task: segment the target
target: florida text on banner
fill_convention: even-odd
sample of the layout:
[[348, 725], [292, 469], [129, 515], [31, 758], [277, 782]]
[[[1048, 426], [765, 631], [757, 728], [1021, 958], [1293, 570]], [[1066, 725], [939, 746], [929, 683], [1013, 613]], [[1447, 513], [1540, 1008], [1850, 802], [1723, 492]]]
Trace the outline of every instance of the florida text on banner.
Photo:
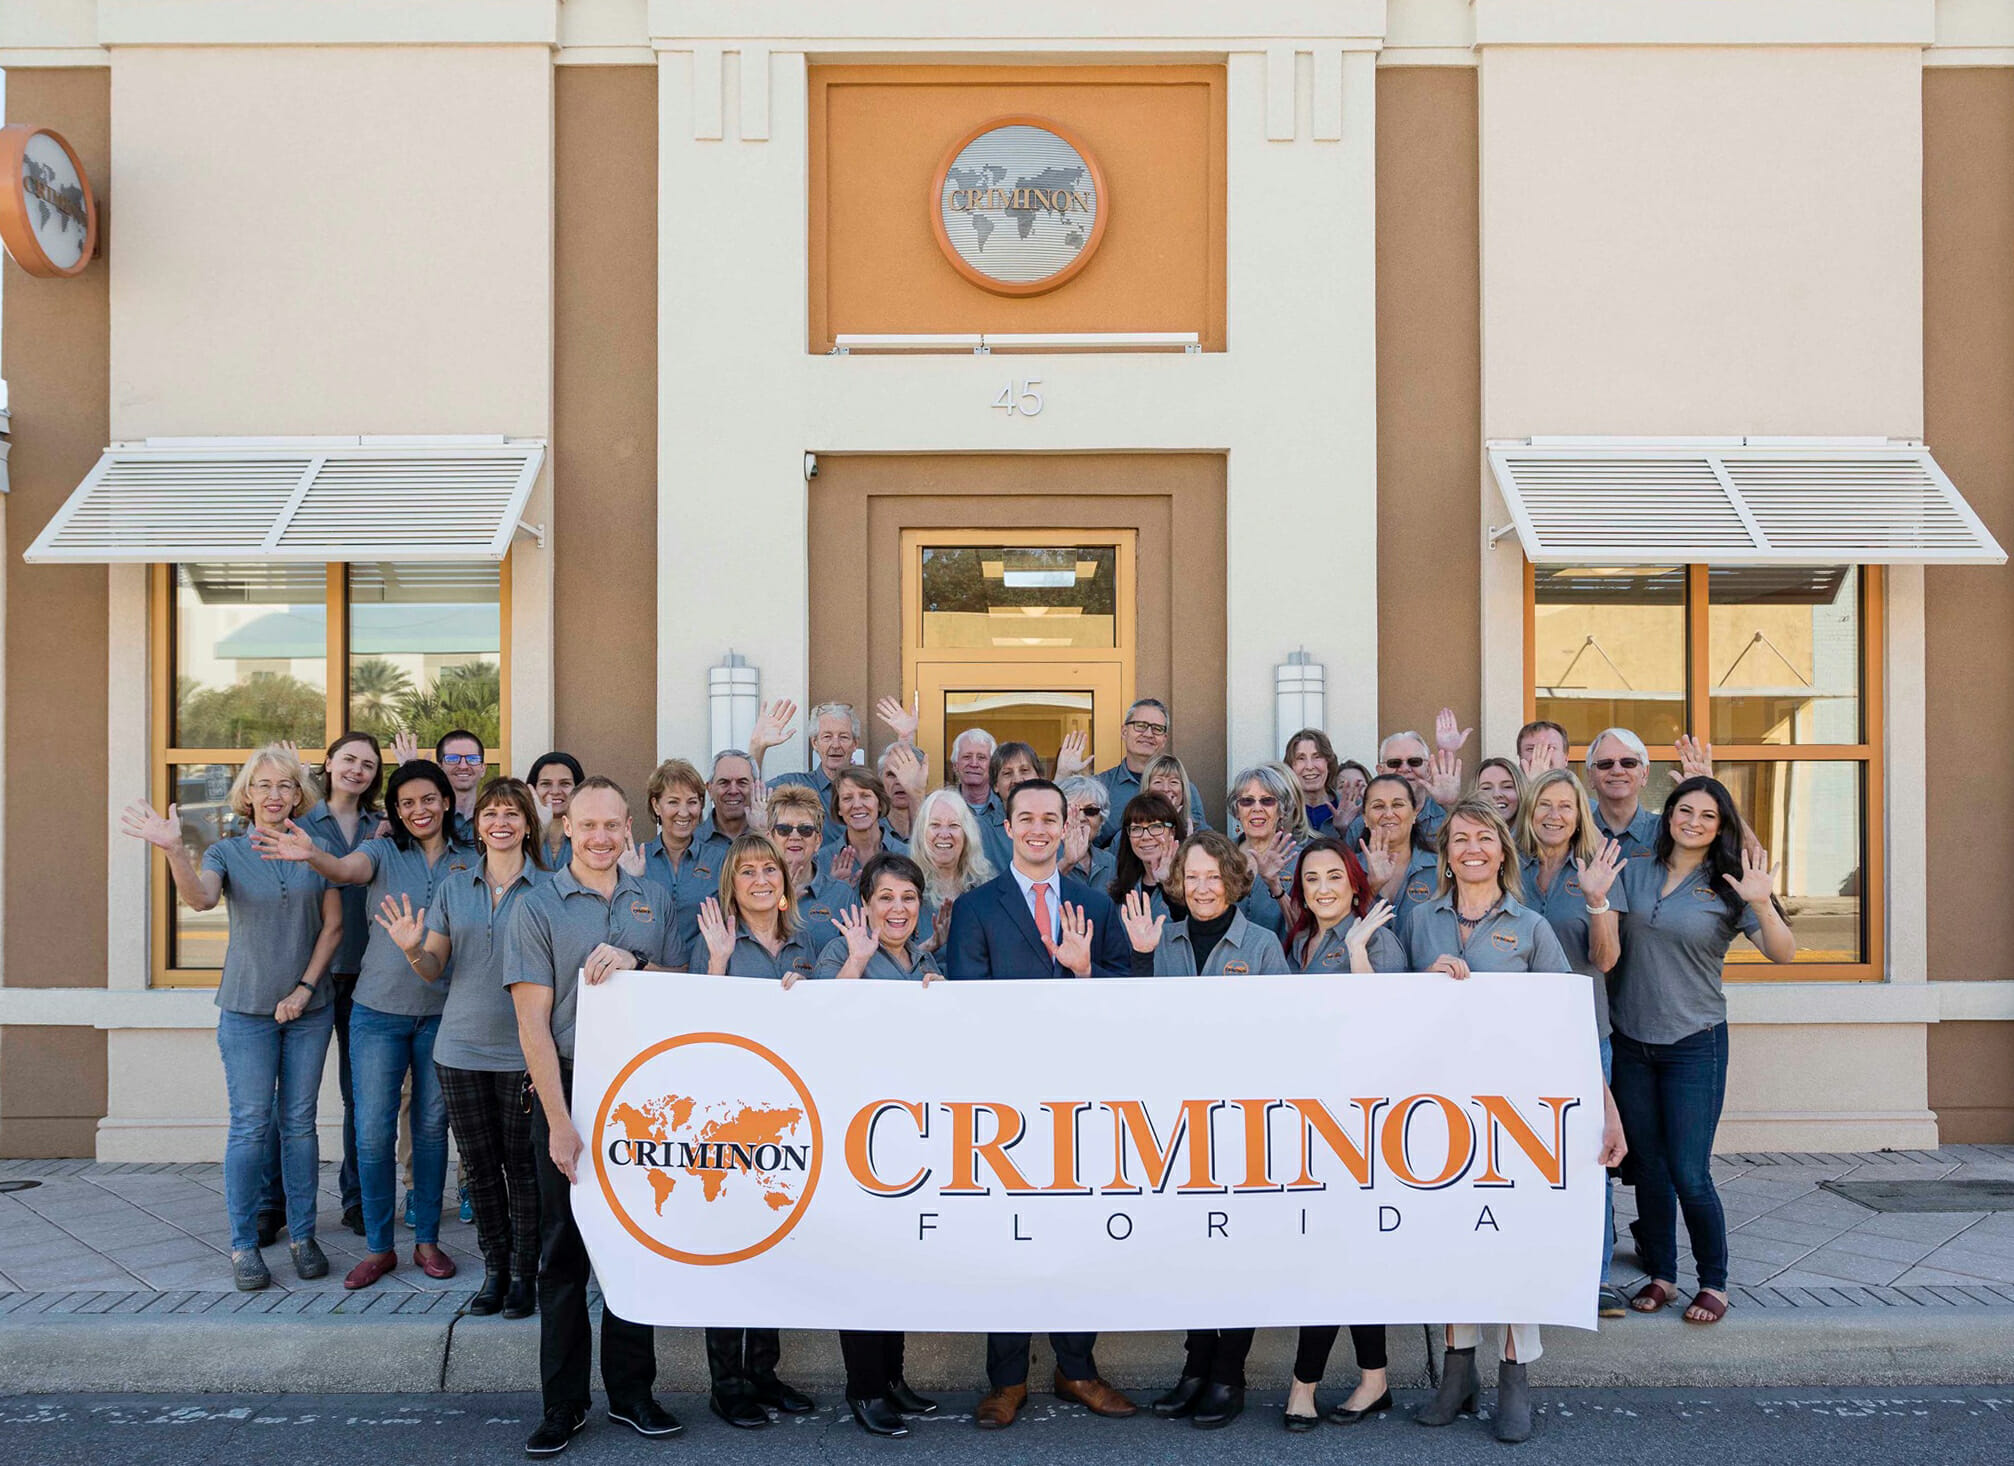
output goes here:
[[573, 1207], [607, 1299], [620, 1315], [652, 1324], [976, 1331], [1109, 1330], [1353, 1322], [1525, 1322], [1592, 1327], [1602, 1236], [1602, 1090], [1588, 980], [1560, 975], [1265, 977], [1004, 982], [777, 982], [700, 975], [627, 973], [581, 994], [572, 1112], [585, 1143]]

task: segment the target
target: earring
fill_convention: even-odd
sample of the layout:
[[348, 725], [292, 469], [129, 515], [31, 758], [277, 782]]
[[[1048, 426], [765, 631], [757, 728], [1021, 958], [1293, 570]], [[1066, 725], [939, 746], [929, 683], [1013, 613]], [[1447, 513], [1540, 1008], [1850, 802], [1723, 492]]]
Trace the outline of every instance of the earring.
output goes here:
[[779, 898], [779, 910], [787, 910], [789, 905], [787, 896]]

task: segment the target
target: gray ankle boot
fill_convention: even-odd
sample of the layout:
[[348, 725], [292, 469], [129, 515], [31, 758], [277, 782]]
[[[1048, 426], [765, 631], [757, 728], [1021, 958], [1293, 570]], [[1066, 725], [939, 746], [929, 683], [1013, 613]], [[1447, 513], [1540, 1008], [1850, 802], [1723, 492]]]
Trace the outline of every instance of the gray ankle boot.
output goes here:
[[1494, 1427], [1497, 1440], [1507, 1443], [1519, 1443], [1528, 1439], [1532, 1432], [1532, 1417], [1526, 1366], [1522, 1363], [1505, 1360], [1499, 1363]]
[[1427, 1426], [1446, 1426], [1463, 1413], [1476, 1414], [1480, 1384], [1476, 1368], [1474, 1348], [1445, 1350], [1442, 1378], [1435, 1399], [1414, 1414], [1415, 1422]]

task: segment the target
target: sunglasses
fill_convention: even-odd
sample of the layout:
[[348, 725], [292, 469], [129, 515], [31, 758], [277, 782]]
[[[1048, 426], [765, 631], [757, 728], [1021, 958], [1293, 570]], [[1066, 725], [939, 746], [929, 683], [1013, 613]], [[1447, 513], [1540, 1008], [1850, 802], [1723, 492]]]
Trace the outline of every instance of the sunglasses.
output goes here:
[[1263, 796], [1239, 796], [1235, 802], [1239, 809], [1274, 808], [1279, 804], [1277, 798], [1269, 795]]
[[1590, 767], [1599, 772], [1606, 772], [1619, 767], [1626, 771], [1632, 771], [1642, 766], [1642, 761], [1633, 757], [1624, 757], [1620, 758], [1606, 758], [1592, 761]]
[[777, 823], [772, 828], [772, 833], [780, 837], [789, 837], [808, 838], [818, 834], [821, 826], [813, 824], [795, 824]]
[[1420, 769], [1429, 761], [1423, 755], [1410, 757], [1385, 759], [1384, 765], [1387, 769], [1396, 770], [1404, 768]]

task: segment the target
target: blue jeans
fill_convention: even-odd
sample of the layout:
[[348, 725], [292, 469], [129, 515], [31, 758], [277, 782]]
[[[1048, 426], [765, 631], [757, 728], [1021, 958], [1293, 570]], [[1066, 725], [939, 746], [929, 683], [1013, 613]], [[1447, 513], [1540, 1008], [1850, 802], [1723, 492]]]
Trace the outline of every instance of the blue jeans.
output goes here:
[[[1607, 1285], [1610, 1281], [1615, 1242], [1613, 1194], [1613, 1178], [1603, 1173], [1605, 1226], [1600, 1278], [1602, 1284]], [[1613, 1063], [1613, 1044], [1609, 1037], [1605, 1036], [1600, 1039], [1599, 1051], [1604, 1082], [1612, 1085]]]
[[415, 1241], [420, 1244], [437, 1244], [446, 1164], [448, 1114], [431, 1054], [441, 1017], [388, 1014], [356, 1002], [351, 1013], [351, 1061], [366, 1247], [373, 1253], [393, 1252], [398, 1116], [402, 1086], [409, 1071], [412, 1079], [410, 1116], [415, 1199]]
[[[349, 1019], [356, 976], [332, 974], [323, 979], [334, 987], [330, 1007], [334, 1015], [334, 1033], [338, 1056], [338, 1077], [343, 1106], [342, 1155], [337, 1179], [343, 1210], [362, 1204], [356, 1159], [355, 1111], [349, 1053]], [[258, 1210], [262, 1213], [284, 1213], [282, 1166], [279, 1138], [280, 1124], [276, 1100], [274, 1133], [265, 1157], [262, 1198]]]
[[257, 1248], [256, 1218], [262, 1200], [264, 1158], [278, 1124], [287, 1218], [291, 1241], [298, 1245], [314, 1238], [319, 1162], [316, 1122], [317, 1101], [333, 1024], [333, 1012], [326, 1006], [283, 1026], [270, 1016], [220, 1011], [216, 1035], [226, 1077], [229, 1116], [224, 1165], [225, 1192], [233, 1252]]
[[1637, 1238], [1644, 1266], [1652, 1278], [1677, 1282], [1676, 1210], [1683, 1210], [1701, 1288], [1726, 1289], [1728, 1252], [1724, 1214], [1710, 1170], [1712, 1148], [1724, 1100], [1728, 1061], [1728, 1029], [1724, 1022], [1670, 1044], [1642, 1044], [1619, 1032], [1614, 1035], [1613, 1093], [1624, 1123], [1638, 1206]]

